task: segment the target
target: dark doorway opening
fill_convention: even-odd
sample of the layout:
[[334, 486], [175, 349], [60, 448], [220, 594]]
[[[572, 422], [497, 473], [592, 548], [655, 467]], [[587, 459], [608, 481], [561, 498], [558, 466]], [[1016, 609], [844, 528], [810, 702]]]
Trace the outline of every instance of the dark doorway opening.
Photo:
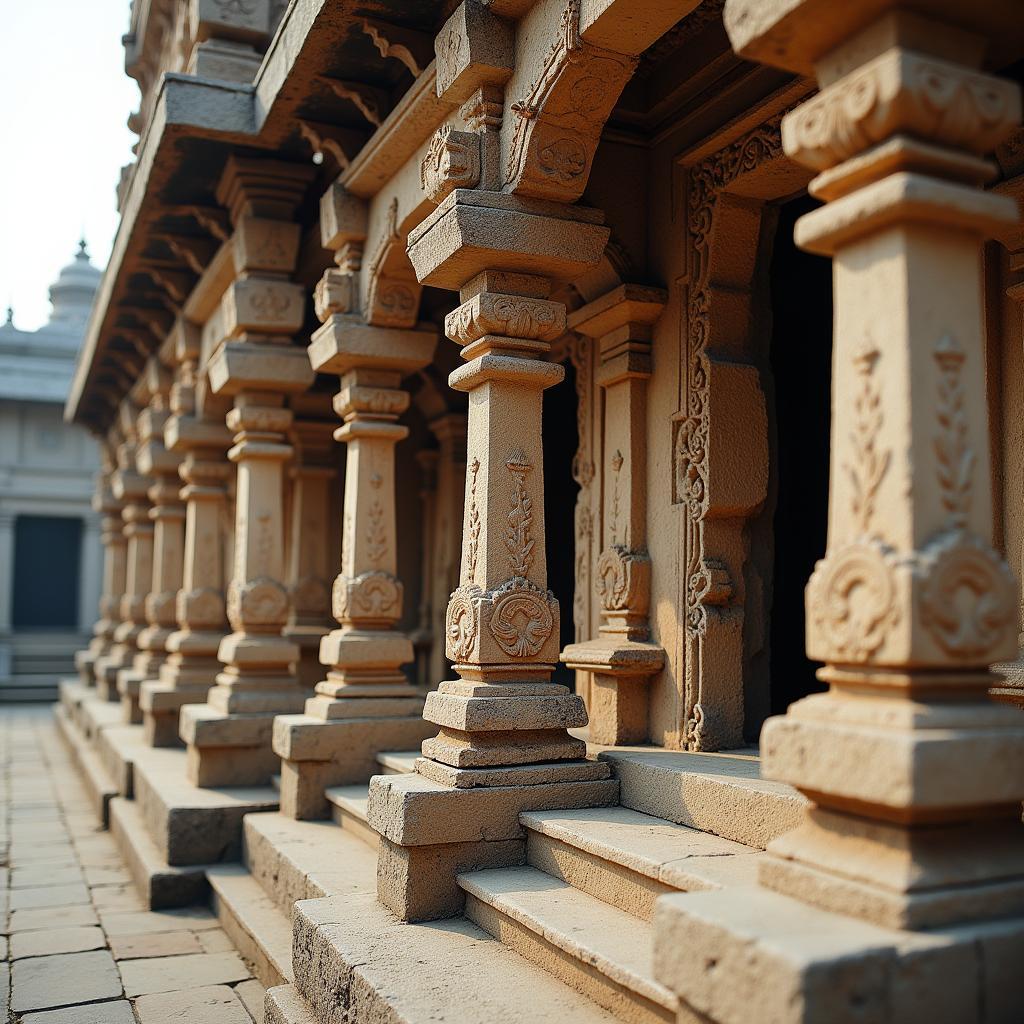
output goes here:
[[832, 328], [832, 288], [830, 260], [800, 251], [793, 242], [794, 223], [800, 216], [821, 204], [806, 196], [781, 205], [770, 269], [770, 290], [773, 319], [770, 358], [775, 394], [775, 464], [777, 476], [777, 501], [773, 523], [774, 543], [773, 593], [770, 622], [771, 713], [782, 714], [793, 701], [827, 688], [814, 677], [817, 665], [806, 658], [804, 589], [817, 560], [823, 556], [826, 548], [830, 443]]
[[72, 518], [36, 516], [18, 516], [15, 521], [15, 543], [12, 624], [17, 629], [41, 630], [77, 629], [79, 614], [79, 587], [82, 520]]
[[[543, 393], [543, 434], [545, 509], [545, 533], [548, 579], [548, 586], [558, 600], [560, 608], [560, 650], [574, 641], [573, 606], [575, 579], [575, 538], [574, 515], [579, 486], [573, 478], [572, 470], [579, 443], [577, 420], [577, 399], [575, 370], [570, 361], [565, 361], [565, 381]], [[560, 663], [552, 676], [553, 681], [575, 689], [575, 673]]]

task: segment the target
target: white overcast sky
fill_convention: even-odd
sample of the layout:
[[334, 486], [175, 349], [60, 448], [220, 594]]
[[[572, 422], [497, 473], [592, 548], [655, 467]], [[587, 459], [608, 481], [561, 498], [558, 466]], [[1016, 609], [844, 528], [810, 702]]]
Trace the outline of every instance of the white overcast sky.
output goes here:
[[33, 330], [47, 321], [49, 308], [47, 290], [61, 267], [70, 261], [84, 232], [94, 264], [105, 266], [117, 225], [115, 189], [120, 167], [130, 160], [135, 137], [126, 126], [127, 117], [137, 106], [138, 88], [125, 74], [121, 37], [128, 29], [130, 0], [4, 0], [4, 27], [0, 35], [0, 311], [13, 304], [17, 327]]

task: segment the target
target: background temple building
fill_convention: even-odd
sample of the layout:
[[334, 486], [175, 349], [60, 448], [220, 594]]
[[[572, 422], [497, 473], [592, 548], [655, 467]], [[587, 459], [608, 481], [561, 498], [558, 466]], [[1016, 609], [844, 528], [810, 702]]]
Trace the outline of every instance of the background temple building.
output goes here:
[[1020, 655], [1024, 469], [1022, 273], [1024, 15], [1017, 0], [367, 0], [133, 0], [126, 69], [140, 84], [137, 159], [120, 182], [121, 224], [74, 377], [65, 415], [98, 437], [104, 566], [100, 617], [56, 715], [96, 803], [152, 908], [207, 902], [266, 987], [267, 1022], [676, 1021], [680, 1023], [1019, 1022], [1024, 1001], [1024, 655]]
[[33, 332], [17, 329], [11, 308], [0, 330], [0, 701], [53, 698], [59, 679], [73, 670], [73, 656], [91, 632], [101, 585], [102, 553], [99, 537], [99, 518], [90, 506], [99, 459], [97, 445], [85, 430], [63, 422], [62, 412], [101, 272], [91, 265], [83, 240], [73, 261], [63, 268], [50, 290], [52, 310], [48, 323]]

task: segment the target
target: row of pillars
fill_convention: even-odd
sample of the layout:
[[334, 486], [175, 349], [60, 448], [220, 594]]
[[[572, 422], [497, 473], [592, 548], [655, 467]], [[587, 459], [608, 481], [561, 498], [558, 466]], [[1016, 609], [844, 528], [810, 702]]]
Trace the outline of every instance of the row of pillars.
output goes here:
[[[227, 418], [236, 469], [234, 566], [226, 608], [233, 632], [218, 644], [220, 671], [205, 703], [183, 708], [180, 727], [198, 784], [253, 781], [282, 759], [282, 807], [302, 817], [321, 814], [325, 785], [371, 774], [373, 751], [425, 741], [414, 774], [374, 778], [368, 817], [380, 835], [380, 898], [405, 920], [457, 913], [459, 869], [520, 862], [523, 842], [517, 814], [530, 808], [595, 806], [615, 801], [615, 783], [569, 730], [588, 723], [581, 698], [549, 680], [559, 652], [559, 605], [548, 589], [544, 542], [542, 394], [563, 376], [546, 355], [568, 324], [555, 288], [597, 264], [609, 239], [600, 212], [478, 189], [441, 190], [436, 210], [409, 234], [408, 254], [419, 281], [459, 295], [444, 327], [466, 361], [449, 380], [469, 401], [460, 577], [447, 609], [444, 641], [457, 675], [423, 697], [399, 668], [415, 656], [409, 638], [396, 630], [404, 596], [396, 572], [394, 453], [408, 399], [399, 382], [434, 357], [433, 331], [368, 325], [358, 303], [362, 236], [335, 189], [325, 195], [320, 225], [337, 261], [316, 291], [319, 328], [306, 354], [287, 343], [298, 326], [283, 311], [298, 240], [278, 173], [256, 201], [240, 173], [226, 178], [240, 270], [223, 341], [208, 369], [211, 388], [234, 401]], [[760, 880], [767, 890], [889, 927], [931, 927], [1024, 911], [1020, 802], [1024, 795], [1024, 723], [1017, 708], [989, 701], [990, 663], [1016, 657], [1017, 585], [992, 543], [990, 457], [985, 395], [980, 242], [1017, 221], [1015, 203], [979, 188], [991, 172], [983, 156], [1021, 120], [1018, 88], [981, 71], [986, 39], [997, 39], [1008, 7], [993, 0], [924, 16], [897, 4], [851, 4], [824, 17], [811, 0], [760, 16], [755, 0], [729, 0], [725, 19], [740, 53], [819, 78], [821, 90], [782, 123], [786, 153], [819, 172], [810, 189], [826, 204], [797, 224], [797, 243], [834, 260], [835, 346], [829, 548], [808, 586], [808, 650], [830, 688], [767, 723], [762, 739], [764, 773], [793, 785], [810, 799], [805, 824], [771, 846]], [[283, 586], [282, 468], [291, 453], [285, 392], [307, 388], [314, 370], [341, 378], [335, 405], [347, 454], [340, 566], [331, 601], [338, 627], [321, 642], [322, 675], [308, 701], [289, 673], [300, 652], [285, 633], [289, 598]], [[129, 544], [124, 620], [113, 632], [113, 652], [95, 660], [100, 677], [135, 644], [147, 670], [142, 597], [155, 524], [143, 511], [137, 474], [127, 457], [113, 477]], [[642, 604], [608, 609], [605, 645], [650, 660]], [[615, 538], [621, 565], [608, 570], [643, 585], [645, 567], [626, 538]], [[642, 412], [642, 364], [616, 398], [631, 423]], [[290, 260], [256, 254], [261, 235], [292, 239]], [[569, 655], [578, 666], [615, 665], [594, 649]], [[642, 448], [619, 450], [630, 474], [642, 472]], [[645, 509], [632, 511], [633, 542], [641, 546]], [[493, 120], [479, 130], [485, 155], [495, 130]], [[638, 360], [622, 335], [624, 368]]]

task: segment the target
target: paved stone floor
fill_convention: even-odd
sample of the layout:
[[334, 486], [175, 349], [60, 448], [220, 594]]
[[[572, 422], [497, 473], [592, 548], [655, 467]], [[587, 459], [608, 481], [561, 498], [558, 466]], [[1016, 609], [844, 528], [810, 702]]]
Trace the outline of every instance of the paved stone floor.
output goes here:
[[0, 707], [0, 878], [3, 902], [2, 973], [0, 980], [0, 1021], [27, 1024], [247, 1024], [262, 1022], [263, 990], [210, 913], [204, 909], [150, 912], [140, 902], [111, 836], [99, 828], [47, 706]]

